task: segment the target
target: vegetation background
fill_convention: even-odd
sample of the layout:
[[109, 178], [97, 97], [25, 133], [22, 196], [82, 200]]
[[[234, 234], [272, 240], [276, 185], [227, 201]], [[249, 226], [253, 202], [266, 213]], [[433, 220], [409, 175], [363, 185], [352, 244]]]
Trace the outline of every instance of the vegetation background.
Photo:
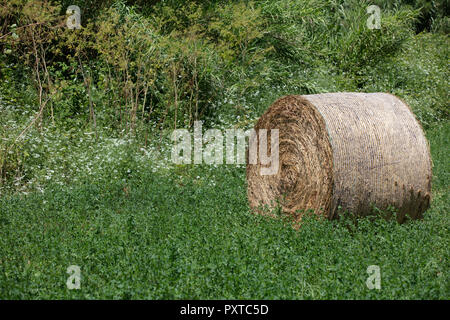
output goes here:
[[[0, 299], [70, 299], [74, 298], [155, 299], [356, 299], [449, 299], [449, 211], [450, 134], [448, 85], [449, 73], [449, 2], [417, 0], [384, 1], [340, 0], [180, 1], [0, 0]], [[408, 102], [427, 133], [433, 158], [433, 202], [422, 221], [411, 221], [401, 225], [381, 219], [357, 219], [347, 216], [335, 222], [308, 217], [299, 232], [287, 226], [288, 218], [270, 219], [250, 214], [246, 198], [245, 167], [239, 166], [174, 165], [170, 160], [170, 134], [174, 128], [191, 128], [195, 120], [204, 120], [204, 128], [250, 128], [273, 101], [286, 94], [306, 94], [338, 91], [391, 92]], [[368, 290], [366, 283], [368, 265], [381, 266], [381, 290]], [[67, 268], [71, 265], [81, 266], [81, 290], [67, 290]], [[381, 29], [367, 29], [367, 6], [376, 4], [381, 8]], [[66, 9], [73, 4], [81, 9], [81, 29], [68, 30]]]

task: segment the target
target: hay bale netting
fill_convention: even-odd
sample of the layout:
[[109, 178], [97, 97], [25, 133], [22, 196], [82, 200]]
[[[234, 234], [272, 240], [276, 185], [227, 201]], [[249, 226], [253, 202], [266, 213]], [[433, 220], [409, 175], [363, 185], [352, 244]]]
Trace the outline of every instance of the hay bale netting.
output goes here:
[[[391, 206], [398, 209], [397, 221], [403, 222], [406, 214], [413, 219], [420, 218], [430, 204], [432, 167], [428, 143], [421, 127], [409, 107], [397, 97], [384, 93], [328, 93], [324, 94], [286, 96], [276, 101], [261, 117], [255, 127], [256, 133], [260, 129], [279, 129], [279, 165], [277, 173], [272, 175], [261, 175], [259, 158], [256, 164], [247, 163], [248, 198], [251, 207], [259, 211], [264, 207], [272, 208], [280, 204], [283, 211], [294, 214], [300, 219], [302, 213], [311, 209], [330, 218], [336, 217], [341, 210], [361, 216], [373, 213], [374, 206], [383, 210]], [[270, 153], [270, 135], [268, 133], [267, 148]]]

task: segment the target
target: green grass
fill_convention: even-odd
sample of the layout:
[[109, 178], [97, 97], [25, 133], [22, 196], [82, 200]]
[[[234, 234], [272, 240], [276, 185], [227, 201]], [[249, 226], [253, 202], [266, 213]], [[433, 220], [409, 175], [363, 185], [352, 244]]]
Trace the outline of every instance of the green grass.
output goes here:
[[[280, 220], [255, 216], [248, 211], [244, 169], [224, 165], [216, 168], [205, 166], [181, 166], [165, 173], [131, 174], [127, 181], [120, 180], [79, 183], [74, 187], [51, 186], [43, 193], [0, 197], [0, 299], [70, 299], [74, 298], [155, 299], [366, 299], [450, 299], [449, 262], [449, 148], [450, 126], [448, 122], [428, 129], [434, 165], [433, 201], [423, 220], [399, 224], [378, 219], [372, 222], [366, 219], [351, 227], [345, 222], [308, 220], [298, 232]], [[366, 270], [369, 265], [379, 265], [381, 269], [381, 290], [369, 290], [365, 283], [368, 276]], [[82, 277], [81, 290], [67, 290], [68, 265], [80, 265]]]

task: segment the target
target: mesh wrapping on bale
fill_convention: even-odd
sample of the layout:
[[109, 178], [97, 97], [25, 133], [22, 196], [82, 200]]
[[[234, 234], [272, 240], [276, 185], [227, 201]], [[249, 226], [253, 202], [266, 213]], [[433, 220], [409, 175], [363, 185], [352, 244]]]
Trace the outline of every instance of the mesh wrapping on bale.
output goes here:
[[[254, 129], [279, 129], [279, 169], [275, 175], [260, 175], [261, 164], [247, 164], [248, 195], [250, 206], [258, 212], [265, 206], [272, 208], [279, 205], [284, 212], [293, 214], [300, 219], [303, 212], [313, 209], [315, 213], [324, 215], [331, 219], [337, 216], [339, 212], [347, 211], [359, 216], [372, 214], [374, 206], [382, 210], [394, 207], [398, 210], [397, 220], [403, 222], [406, 214], [413, 219], [421, 218], [424, 211], [430, 206], [432, 167], [428, 143], [418, 122], [409, 107], [397, 97], [384, 93], [329, 93], [323, 94], [286, 96], [276, 101], [261, 117]], [[270, 137], [267, 147], [270, 153]]]

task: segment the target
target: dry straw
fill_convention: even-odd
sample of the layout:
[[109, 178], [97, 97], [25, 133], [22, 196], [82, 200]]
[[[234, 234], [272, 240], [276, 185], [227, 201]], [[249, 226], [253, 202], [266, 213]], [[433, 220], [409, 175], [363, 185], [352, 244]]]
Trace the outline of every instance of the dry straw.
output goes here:
[[382, 93], [328, 93], [326, 94], [286, 96], [275, 102], [262, 116], [256, 124], [255, 129], [279, 129], [279, 169], [276, 175], [260, 175], [261, 164], [247, 164], [248, 195], [250, 206], [260, 212], [264, 207], [273, 208], [279, 205], [284, 212], [292, 214], [300, 221], [303, 212], [313, 209], [315, 213], [324, 215], [330, 219], [345, 211], [361, 216], [373, 213], [374, 207], [384, 210], [390, 207], [398, 208], [397, 220], [403, 223], [406, 214], [413, 219], [421, 218], [424, 211], [429, 207], [431, 191], [432, 166], [428, 144], [421, 127], [408, 106], [398, 98], [390, 94]]

